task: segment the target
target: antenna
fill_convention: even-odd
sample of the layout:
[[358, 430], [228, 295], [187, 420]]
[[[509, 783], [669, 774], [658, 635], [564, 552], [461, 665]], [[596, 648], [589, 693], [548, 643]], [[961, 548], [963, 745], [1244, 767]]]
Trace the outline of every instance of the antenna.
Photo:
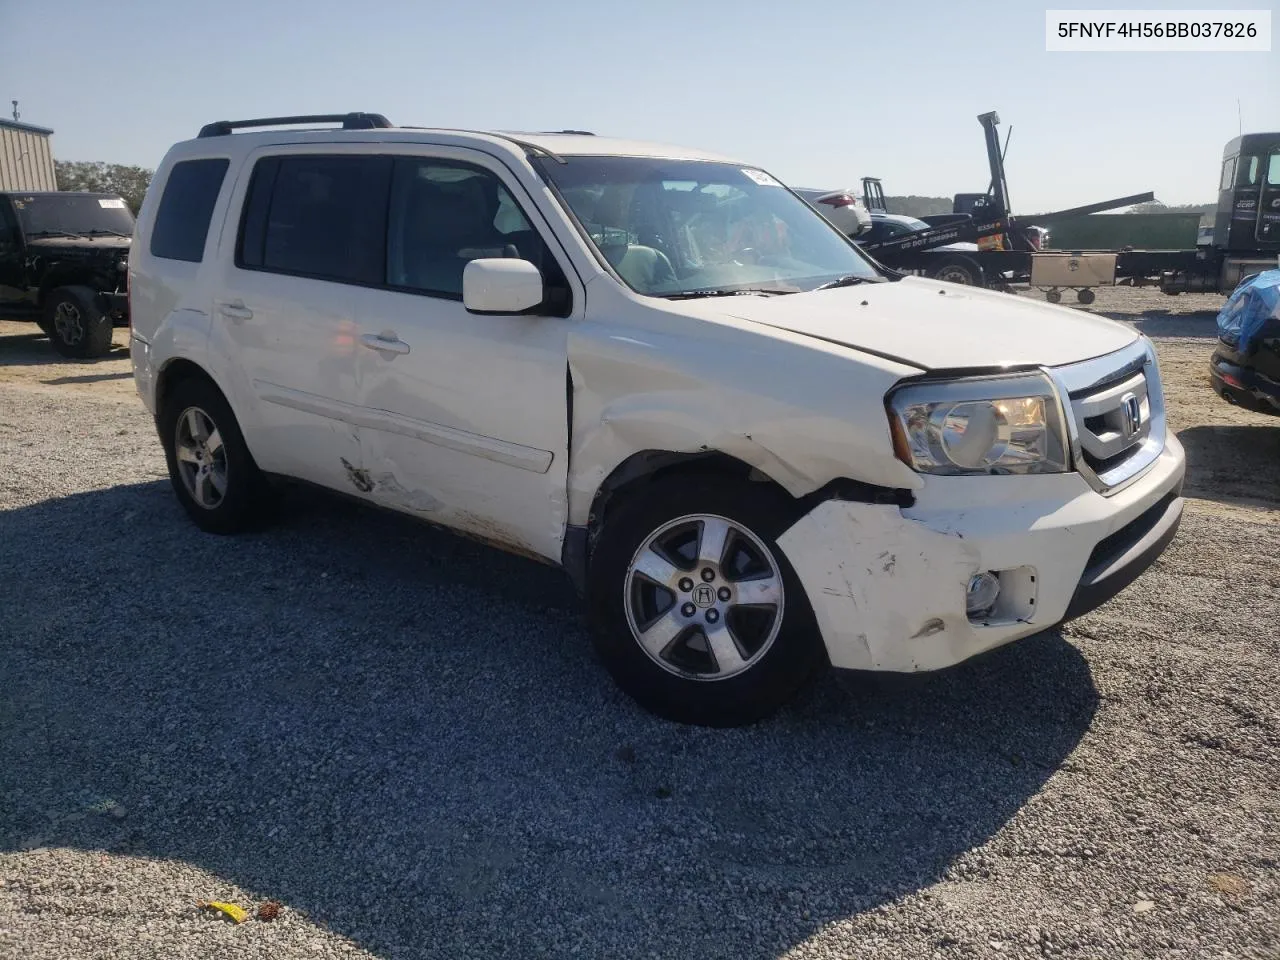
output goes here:
[[18, 108], [18, 100], [15, 99], [11, 101], [12, 107], [12, 114], [14, 122], [18, 122], [20, 118], [20, 114]]
[[1242, 136], [1243, 134], [1242, 117], [1241, 102], [1239, 98], [1237, 98], [1238, 126], [1238, 134]]

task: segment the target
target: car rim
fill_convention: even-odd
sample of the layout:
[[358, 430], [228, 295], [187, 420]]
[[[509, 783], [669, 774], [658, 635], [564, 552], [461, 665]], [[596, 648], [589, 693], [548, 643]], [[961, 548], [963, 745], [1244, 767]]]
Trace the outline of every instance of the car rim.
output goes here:
[[225, 447], [216, 426], [207, 413], [196, 407], [189, 407], [179, 416], [175, 432], [175, 452], [182, 481], [193, 501], [203, 508], [212, 510], [219, 506], [225, 496], [227, 480], [227, 464]]
[[663, 669], [678, 676], [701, 680], [722, 680], [744, 672], [764, 657], [777, 637], [784, 615], [784, 586], [779, 564], [768, 547], [746, 527], [721, 516], [700, 514], [681, 517], [662, 526], [643, 542], [626, 569], [624, 600], [628, 624], [637, 643]]
[[68, 344], [78, 343], [83, 337], [83, 329], [80, 311], [74, 304], [64, 301], [57, 304], [54, 311], [54, 326], [60, 338]]
[[972, 279], [968, 271], [963, 268], [954, 266], [943, 268], [938, 275], [938, 279], [948, 282], [964, 285], [973, 285]]

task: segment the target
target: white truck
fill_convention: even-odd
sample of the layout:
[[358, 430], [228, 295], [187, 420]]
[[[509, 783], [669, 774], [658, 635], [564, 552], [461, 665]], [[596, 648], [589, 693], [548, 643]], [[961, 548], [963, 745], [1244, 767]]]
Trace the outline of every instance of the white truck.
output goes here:
[[1128, 325], [970, 287], [884, 275], [850, 240], [764, 169], [706, 152], [574, 133], [523, 134], [395, 127], [376, 113], [212, 123], [165, 155], [140, 213], [130, 265], [133, 367], [139, 394], [155, 417], [177, 497], [201, 529], [224, 534], [261, 522], [271, 477], [299, 478], [563, 567], [586, 596], [599, 654], [618, 683], [648, 709], [682, 722], [741, 725], [772, 713], [823, 667], [903, 671], [938, 669], [1051, 626], [1102, 603], [1146, 568], [1173, 538], [1182, 512], [1183, 450], [1167, 428], [1156, 357], [1149, 341]]

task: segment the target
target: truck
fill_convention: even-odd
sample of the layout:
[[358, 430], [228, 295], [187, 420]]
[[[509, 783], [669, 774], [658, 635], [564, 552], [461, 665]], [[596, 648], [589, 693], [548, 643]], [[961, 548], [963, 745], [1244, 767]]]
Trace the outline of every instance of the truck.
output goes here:
[[128, 323], [127, 270], [135, 218], [119, 195], [87, 192], [0, 192], [0, 318], [35, 321], [59, 353], [69, 358], [88, 359], [103, 355], [111, 348], [113, 328]]
[[[1038, 230], [1011, 212], [1004, 158], [997, 129], [1000, 117], [993, 111], [977, 117], [984, 130], [991, 180], [986, 194], [956, 194], [952, 214], [932, 217], [927, 228], [863, 245], [867, 252], [888, 268], [957, 283], [1006, 289], [1017, 281], [1045, 289], [1047, 300], [1059, 302], [1062, 289], [1075, 288], [1080, 303], [1093, 302], [1093, 288], [1104, 285], [1156, 286], [1170, 296], [1189, 291], [1230, 293], [1242, 278], [1275, 265], [1280, 254], [1280, 133], [1245, 134], [1230, 140], [1224, 149], [1214, 229], [1210, 241], [1185, 250], [1040, 250]], [[1147, 192], [1034, 216], [1037, 226], [1153, 200], [1154, 193]], [[886, 212], [883, 188], [878, 178], [864, 178], [865, 203], [871, 212]], [[938, 249], [964, 240], [977, 244], [978, 250], [964, 253]]]

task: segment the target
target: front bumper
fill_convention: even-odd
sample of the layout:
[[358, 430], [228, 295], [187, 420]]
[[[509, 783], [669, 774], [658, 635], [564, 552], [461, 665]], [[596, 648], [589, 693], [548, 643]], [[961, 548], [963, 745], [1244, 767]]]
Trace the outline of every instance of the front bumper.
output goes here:
[[[911, 508], [835, 500], [824, 501], [777, 540], [805, 588], [833, 667], [905, 672], [940, 669], [1077, 616], [1111, 598], [1155, 560], [1175, 535], [1184, 504], [1180, 497], [1186, 458], [1175, 436], [1168, 434], [1163, 452], [1140, 478], [1108, 498], [1094, 491], [1078, 473], [1017, 477], [930, 477]], [[970, 621], [964, 605], [969, 578], [982, 571], [998, 571], [1002, 598], [984, 620]]]

